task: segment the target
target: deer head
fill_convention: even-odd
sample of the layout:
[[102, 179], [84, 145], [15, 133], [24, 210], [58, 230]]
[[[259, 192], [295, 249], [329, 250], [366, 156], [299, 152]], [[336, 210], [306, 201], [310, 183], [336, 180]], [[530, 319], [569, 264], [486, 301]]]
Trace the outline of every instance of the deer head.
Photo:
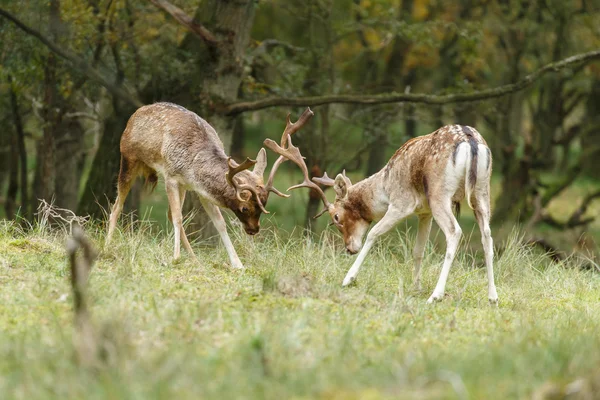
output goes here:
[[[228, 183], [235, 191], [235, 198], [230, 202], [229, 207], [243, 224], [244, 229], [247, 234], [253, 235], [259, 232], [260, 228], [260, 217], [261, 213], [269, 213], [264, 207], [268, 199], [268, 194], [263, 181], [263, 174], [267, 164], [266, 153], [264, 149], [261, 149], [258, 154], [256, 160], [247, 159], [239, 165], [229, 157], [227, 161], [229, 170], [226, 174], [226, 179]], [[253, 171], [248, 170], [254, 166]]]
[[[334, 180], [328, 177], [326, 173], [320, 178], [313, 178], [313, 181], [317, 182], [325, 186], [332, 186], [336, 194], [335, 201], [327, 210], [331, 216], [332, 222], [343, 235], [346, 248], [349, 253], [354, 254], [358, 252], [362, 246], [362, 240], [370, 225], [371, 221], [369, 208], [365, 205], [360, 194], [355, 195], [352, 183], [343, 170], [342, 174], [338, 174]], [[323, 212], [314, 217], [317, 218], [325, 212]]]
[[[304, 179], [302, 183], [290, 187], [288, 191], [304, 187], [313, 189], [319, 193], [325, 208], [313, 218], [317, 218], [327, 212], [330, 214], [333, 223], [343, 235], [347, 251], [353, 254], [359, 251], [362, 245], [362, 239], [371, 222], [366, 217], [367, 211], [362, 204], [349, 194], [352, 184], [349, 178], [345, 175], [345, 171], [337, 176], [335, 180], [331, 179], [326, 173], [321, 177], [317, 177], [310, 179], [307, 166], [298, 148], [293, 145], [289, 136], [285, 142], [287, 147], [277, 145], [273, 140], [266, 139], [264, 143], [266, 147], [283, 157], [292, 161], [301, 169]], [[336, 198], [333, 204], [329, 202], [324, 192], [318, 184], [325, 186], [333, 186], [336, 193]]]
[[[282, 197], [290, 197], [277, 190], [273, 185], [274, 176], [279, 167], [287, 158], [280, 156], [272, 166], [266, 185], [263, 180], [263, 175], [267, 165], [266, 151], [263, 147], [258, 154], [256, 160], [247, 159], [239, 165], [229, 157], [228, 162], [229, 171], [226, 175], [227, 182], [235, 191], [236, 201], [229, 207], [243, 224], [246, 233], [253, 235], [259, 232], [260, 226], [259, 218], [262, 213], [269, 213], [265, 208], [270, 192]], [[281, 146], [285, 147], [289, 137], [299, 130], [311, 119], [314, 114], [308, 107], [296, 123], [291, 123], [289, 114], [287, 115], [286, 124], [281, 141]], [[268, 138], [265, 142], [276, 143]], [[253, 171], [248, 170], [254, 166]]]

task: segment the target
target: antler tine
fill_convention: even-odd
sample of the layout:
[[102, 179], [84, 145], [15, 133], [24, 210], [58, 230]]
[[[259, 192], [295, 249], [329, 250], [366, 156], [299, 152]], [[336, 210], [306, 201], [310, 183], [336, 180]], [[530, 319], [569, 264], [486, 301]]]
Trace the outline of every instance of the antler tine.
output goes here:
[[327, 173], [326, 171], [322, 177], [316, 177], [312, 178], [313, 181], [320, 184], [324, 186], [334, 186], [335, 180], [331, 178], [327, 175]]
[[[324, 172], [324, 175], [321, 177], [316, 177], [312, 178], [313, 181], [320, 184], [324, 186], [334, 186], [335, 182], [335, 180], [334, 180], [327, 175], [327, 172]], [[328, 211], [329, 211], [329, 207], [327, 205], [325, 208], [313, 217], [313, 219], [317, 219]]]
[[285, 148], [287, 143], [286, 144], [287, 137], [292, 135], [299, 130], [314, 116], [314, 112], [308, 106], [307, 108], [295, 123], [291, 123], [290, 118], [290, 114], [287, 115], [286, 120], [286, 127], [283, 133], [281, 141], [281, 147]]
[[229, 169], [229, 172], [226, 174], [227, 180], [233, 187], [234, 185], [233, 176], [242, 171], [250, 168], [256, 164], [257, 160], [251, 160], [250, 158], [246, 158], [246, 159], [242, 164], [236, 165], [235, 164], [231, 157], [228, 157], [227, 161]]
[[269, 139], [265, 140], [264, 145], [276, 153], [295, 163], [302, 170], [304, 181], [301, 183], [288, 188], [288, 191], [300, 188], [301, 187], [305, 187], [316, 190], [319, 194], [327, 210], [331, 205], [327, 199], [322, 189], [315, 183], [310, 180], [308, 169], [304, 160], [304, 158], [301, 154], [298, 147], [295, 147], [291, 141], [291, 137], [288, 133], [287, 140], [288, 147], [284, 149], [278, 145], [272, 140]]
[[[286, 118], [286, 127], [282, 135], [280, 146], [283, 149], [287, 147], [288, 141], [288, 136], [290, 136], [302, 128], [314, 116], [314, 112], [308, 107], [296, 122], [291, 124], [290, 114], [289, 112]], [[280, 165], [287, 160], [282, 154], [273, 165], [268, 178], [266, 186], [266, 191], [272, 192], [281, 197], [288, 197], [290, 196], [281, 192], [273, 186], [274, 176]], [[266, 139], [264, 143], [267, 147], [274, 151], [272, 147], [267, 146], [267, 141], [272, 142], [272, 146], [277, 144], [270, 139]]]
[[242, 163], [237, 166], [230, 156], [226, 162], [228, 163], [229, 170], [226, 174], [226, 179], [230, 185], [234, 188], [236, 192], [236, 196], [239, 201], [246, 201], [241, 197], [241, 193], [245, 190], [247, 190], [252, 193], [255, 197], [259, 207], [263, 213], [269, 213], [264, 207], [262, 203], [258, 193], [254, 187], [248, 184], [241, 184], [235, 181], [233, 178], [236, 174], [242, 171], [250, 168], [256, 164], [257, 160], [252, 160], [248, 158]]

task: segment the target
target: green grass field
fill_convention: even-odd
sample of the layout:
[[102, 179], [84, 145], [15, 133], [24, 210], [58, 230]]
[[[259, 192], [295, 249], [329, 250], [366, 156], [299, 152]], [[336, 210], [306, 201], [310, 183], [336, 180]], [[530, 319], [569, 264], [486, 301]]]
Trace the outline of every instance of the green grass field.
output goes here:
[[[425, 303], [437, 280], [443, 253], [431, 245], [424, 261], [423, 292], [412, 290], [411, 233], [391, 233], [372, 250], [354, 286], [341, 289], [341, 282], [354, 257], [343, 255], [340, 237], [329, 229], [317, 240], [293, 238], [269, 228], [253, 239], [231, 226], [230, 232], [239, 255], [247, 267], [246, 271], [230, 271], [223, 246], [194, 245], [200, 262], [195, 265], [188, 257], [172, 262], [172, 235], [154, 233], [147, 222], [122, 231], [112, 247], [102, 251], [89, 280], [89, 300], [93, 320], [103, 339], [104, 363], [96, 368], [83, 368], [76, 363], [69, 271], [64, 249], [65, 232], [36, 229], [24, 230], [7, 221], [0, 222], [0, 398], [5, 399], [253, 399], [314, 398], [325, 399], [488, 399], [529, 398], [541, 390], [569, 391], [575, 387], [589, 395], [600, 368], [600, 274], [579, 269], [576, 260], [554, 265], [547, 257], [519, 244], [518, 235], [511, 235], [495, 265], [500, 302], [498, 309], [488, 305], [485, 273], [480, 256], [463, 243], [448, 282], [446, 299], [430, 307]], [[98, 247], [102, 247], [103, 229], [90, 226], [86, 230]]]

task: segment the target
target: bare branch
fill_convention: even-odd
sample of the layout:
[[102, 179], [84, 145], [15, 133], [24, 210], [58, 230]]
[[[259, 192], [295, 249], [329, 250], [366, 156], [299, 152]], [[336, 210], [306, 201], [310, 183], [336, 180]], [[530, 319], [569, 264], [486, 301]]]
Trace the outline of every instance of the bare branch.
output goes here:
[[272, 49], [276, 47], [280, 47], [293, 54], [305, 51], [304, 47], [299, 47], [291, 45], [291, 44], [274, 39], [266, 39], [261, 42], [259, 46], [258, 46], [253, 50], [252, 55], [254, 57], [268, 52]]
[[202, 25], [194, 21], [194, 19], [186, 14], [183, 10], [165, 0], [148, 0], [157, 7], [165, 11], [180, 23], [202, 39], [209, 45], [214, 47], [218, 42], [218, 41], [214, 34]]
[[275, 97], [258, 100], [233, 103], [226, 106], [220, 111], [224, 114], [228, 115], [280, 106], [315, 106], [336, 103], [359, 104], [379, 104], [405, 102], [435, 105], [485, 100], [499, 97], [522, 90], [530, 86], [546, 74], [579, 64], [594, 61], [600, 59], [600, 50], [575, 55], [556, 62], [550, 63], [514, 83], [508, 84], [493, 88], [467, 93], [461, 93], [445, 95], [435, 95], [391, 92], [374, 95], [345, 94], [288, 98]]
[[67, 50], [62, 49], [52, 41], [48, 39], [41, 33], [26, 25], [10, 13], [0, 7], [0, 16], [4, 17], [13, 23], [19, 28], [28, 34], [33, 36], [41, 42], [55, 54], [71, 63], [77, 70], [106, 88], [109, 92], [136, 107], [141, 107], [143, 104], [135, 95], [130, 93], [122, 87], [111, 82], [98, 71], [90, 65], [83, 59]]
[[593, 216], [582, 220], [582, 216], [586, 213], [588, 208], [592, 201], [596, 199], [596, 198], [600, 198], [600, 191], [597, 191], [590, 194], [585, 198], [580, 206], [570, 217], [566, 224], [569, 227], [573, 227], [579, 225], [586, 224], [594, 220]]

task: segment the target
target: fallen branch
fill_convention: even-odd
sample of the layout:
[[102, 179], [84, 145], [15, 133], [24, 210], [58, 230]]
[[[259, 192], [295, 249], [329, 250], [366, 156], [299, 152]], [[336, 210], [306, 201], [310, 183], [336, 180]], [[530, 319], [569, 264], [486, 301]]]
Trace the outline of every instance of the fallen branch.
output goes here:
[[315, 106], [335, 103], [358, 104], [380, 104], [406, 102], [434, 105], [485, 100], [499, 97], [522, 90], [530, 86], [546, 74], [550, 72], [556, 72], [562, 69], [576, 65], [593, 61], [600, 59], [600, 50], [575, 55], [546, 65], [516, 82], [493, 88], [467, 93], [462, 93], [443, 95], [435, 95], [391, 92], [374, 95], [347, 94], [301, 97], [290, 97], [286, 98], [276, 97], [252, 101], [246, 101], [229, 104], [219, 111], [227, 116], [248, 111], [254, 111], [267, 108], [281, 106]]
[[50, 223], [57, 224], [63, 223], [62, 226], [68, 225], [69, 229], [69, 234], [73, 234], [72, 230], [74, 226], [84, 226], [89, 221], [90, 217], [88, 216], [77, 216], [73, 211], [57, 207], [43, 199], [39, 199], [40, 203], [39, 202], [37, 213], [39, 224], [42, 229], [46, 229]]

